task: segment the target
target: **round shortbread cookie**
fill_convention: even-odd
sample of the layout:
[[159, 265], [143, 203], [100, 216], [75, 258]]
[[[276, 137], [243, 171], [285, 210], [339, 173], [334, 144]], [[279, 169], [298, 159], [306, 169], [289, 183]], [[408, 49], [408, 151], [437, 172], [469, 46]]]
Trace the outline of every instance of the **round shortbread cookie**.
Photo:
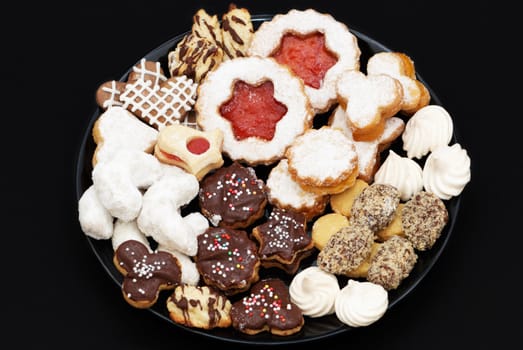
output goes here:
[[314, 223], [312, 227], [311, 235], [314, 245], [318, 250], [322, 250], [328, 241], [330, 237], [342, 228], [349, 225], [349, 221], [347, 217], [341, 214], [337, 213], [328, 213], [318, 218]]

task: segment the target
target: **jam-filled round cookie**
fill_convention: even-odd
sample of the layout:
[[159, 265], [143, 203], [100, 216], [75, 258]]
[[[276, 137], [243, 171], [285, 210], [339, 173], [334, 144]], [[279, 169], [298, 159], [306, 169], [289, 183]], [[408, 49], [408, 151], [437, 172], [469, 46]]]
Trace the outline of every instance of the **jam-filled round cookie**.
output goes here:
[[201, 181], [198, 197], [200, 208], [203, 215], [215, 226], [234, 228], [246, 228], [263, 216], [267, 201], [266, 189], [263, 180], [258, 178], [253, 167], [244, 166], [234, 161], [231, 165], [217, 169], [214, 173], [210, 174]]
[[336, 81], [342, 70], [351, 69], [359, 70], [360, 65], [359, 61], [361, 53], [356, 36], [351, 33], [346, 25], [334, 19], [331, 15], [318, 12], [312, 9], [302, 10], [291, 9], [288, 13], [275, 15], [272, 20], [264, 22], [254, 34], [247, 54], [274, 58], [279, 62], [288, 66], [298, 76], [302, 79], [305, 85], [305, 91], [310, 100], [315, 113], [325, 112], [336, 103]]
[[269, 165], [282, 158], [286, 149], [294, 140], [312, 125], [313, 113], [301, 80], [288, 69], [271, 58], [255, 57], [240, 57], [223, 62], [213, 71], [208, 74], [198, 88], [198, 99], [195, 106], [198, 126], [205, 131], [222, 130], [224, 135], [223, 151], [230, 159], [251, 165]]
[[256, 243], [250, 239], [246, 231], [223, 228], [218, 228], [210, 227], [203, 233], [197, 237], [198, 243], [198, 252], [195, 258], [196, 266], [205, 284], [217, 288], [229, 296], [243, 292], [249, 289], [251, 284], [259, 280], [259, 276], [260, 260], [257, 251]]

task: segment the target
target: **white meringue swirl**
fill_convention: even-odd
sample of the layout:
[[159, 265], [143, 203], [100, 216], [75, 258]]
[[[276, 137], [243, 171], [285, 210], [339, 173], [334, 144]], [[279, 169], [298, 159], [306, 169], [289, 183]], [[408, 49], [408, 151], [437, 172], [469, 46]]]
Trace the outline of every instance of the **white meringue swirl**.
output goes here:
[[335, 313], [335, 308], [334, 304], [340, 289], [337, 278], [332, 274], [322, 270], [316, 266], [309, 266], [295, 275], [292, 280], [289, 286], [290, 299], [301, 309], [304, 315], [315, 318]]
[[443, 146], [433, 151], [427, 158], [423, 170], [423, 181], [426, 192], [432, 192], [440, 198], [445, 200], [460, 194], [471, 178], [470, 159], [465, 148], [464, 150], [458, 142], [450, 146]]
[[407, 153], [408, 158], [416, 158], [420, 159], [438, 147], [449, 144], [453, 134], [453, 122], [451, 117], [447, 111], [442, 107], [437, 105], [428, 105], [418, 110], [407, 122], [402, 136], [403, 144], [403, 148]]
[[414, 194], [423, 189], [423, 179], [421, 166], [415, 161], [409, 158], [400, 156], [392, 150], [389, 150], [389, 153], [386, 159], [375, 174], [374, 183], [388, 184], [394, 186], [399, 192], [401, 200], [406, 201], [411, 198]]
[[352, 327], [358, 327], [367, 326], [375, 322], [381, 318], [387, 310], [389, 302], [388, 299], [388, 293], [381, 285], [366, 281], [360, 282], [349, 278], [347, 285], [341, 289], [335, 303], [335, 313], [340, 321]]

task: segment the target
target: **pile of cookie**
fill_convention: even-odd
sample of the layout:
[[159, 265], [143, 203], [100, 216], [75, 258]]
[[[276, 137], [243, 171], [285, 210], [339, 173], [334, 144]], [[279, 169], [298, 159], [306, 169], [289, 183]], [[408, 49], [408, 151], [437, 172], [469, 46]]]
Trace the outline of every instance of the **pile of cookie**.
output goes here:
[[[122, 275], [122, 295], [129, 304], [140, 309], [155, 306], [163, 290], [169, 290], [165, 306], [173, 322], [203, 329], [227, 326], [246, 334], [270, 333], [283, 336], [299, 333], [307, 319], [335, 314], [341, 322], [353, 327], [366, 326], [378, 320], [388, 308], [388, 292], [397, 288], [407, 278], [418, 260], [418, 252], [432, 248], [450, 219], [444, 201], [459, 195], [470, 179], [470, 159], [459, 143], [450, 144], [453, 133], [452, 118], [442, 106], [431, 105], [429, 89], [417, 78], [412, 59], [402, 52], [380, 52], [371, 56], [361, 70], [359, 41], [346, 25], [323, 13], [310, 9], [278, 14], [254, 29], [249, 10], [232, 5], [220, 20], [201, 8], [194, 16], [191, 31], [168, 52], [168, 67], [144, 58], [134, 65], [125, 81], [107, 81], [96, 90], [96, 101], [102, 111], [93, 126], [92, 184], [85, 190], [78, 202], [79, 221], [83, 232], [92, 239], [112, 241], [114, 265]], [[401, 137], [406, 157], [389, 148]], [[288, 281], [263, 273], [275, 269], [289, 276]], [[311, 267], [302, 262], [312, 256], [315, 262]], [[322, 114], [328, 116], [323, 124], [316, 123]], [[349, 279], [341, 286], [341, 277]]]

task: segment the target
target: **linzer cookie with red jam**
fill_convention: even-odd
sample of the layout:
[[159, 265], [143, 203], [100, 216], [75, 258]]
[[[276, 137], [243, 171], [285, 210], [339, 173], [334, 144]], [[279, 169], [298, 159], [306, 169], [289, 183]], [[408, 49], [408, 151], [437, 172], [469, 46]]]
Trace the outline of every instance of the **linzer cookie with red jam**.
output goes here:
[[156, 251], [151, 253], [146, 245], [136, 240], [129, 240], [120, 244], [114, 253], [113, 262], [118, 271], [124, 276], [122, 284], [122, 293], [125, 300], [131, 305], [137, 308], [148, 308], [154, 305], [158, 299], [161, 290], [173, 289], [181, 283], [181, 266], [176, 257], [168, 252]]
[[361, 52], [355, 35], [351, 33], [346, 25], [335, 20], [331, 15], [320, 13], [312, 9], [302, 10], [291, 9], [288, 13], [275, 15], [272, 20], [263, 22], [254, 34], [247, 54], [252, 56], [273, 57], [276, 61], [289, 67], [305, 83], [305, 91], [316, 114], [325, 112], [337, 102], [335, 83], [342, 70], [350, 69], [359, 70], [360, 65], [359, 61]]
[[250, 239], [246, 231], [226, 228], [216, 228], [210, 227], [203, 233], [197, 237], [198, 243], [198, 251], [195, 257], [196, 266], [204, 282], [209, 286], [215, 287], [223, 292], [228, 296], [237, 294], [248, 290], [251, 284], [259, 280], [260, 259], [257, 253], [257, 247], [255, 242]]
[[197, 114], [197, 123], [203, 131], [210, 131], [218, 128], [224, 132], [223, 151], [230, 159], [251, 165], [269, 165], [284, 157], [284, 152], [294, 139], [312, 126], [312, 111], [301, 80], [286, 67], [269, 58], [255, 57], [240, 57], [223, 62], [214, 71], [209, 72], [198, 88], [198, 98], [194, 107]]
[[302, 328], [304, 324], [304, 318], [301, 309], [291, 301], [288, 287], [282, 280], [275, 278], [268, 278], [259, 281], [253, 285], [248, 294], [241, 299], [233, 303], [230, 314], [232, 319], [232, 327], [237, 330], [243, 333], [252, 335], [264, 332], [269, 332], [276, 335], [287, 336], [299, 332]]
[[211, 170], [221, 167], [224, 162], [221, 151], [223, 140], [223, 133], [217, 129], [209, 132], [205, 132], [186, 126], [179, 124], [172, 124], [159, 131], [157, 141], [154, 148], [154, 155], [163, 163], [175, 165], [194, 175], [200, 180]]
[[218, 169], [204, 178], [201, 182], [198, 197], [200, 207], [202, 214], [208, 218], [212, 225], [216, 226], [232, 228], [245, 228], [249, 226], [264, 215], [264, 210], [267, 204], [267, 196], [264, 182], [257, 177], [254, 168], [244, 166], [237, 162], [233, 162], [231, 165], [224, 167]]
[[307, 221], [303, 214], [296, 212], [277, 208], [273, 208], [266, 222], [253, 228], [252, 235], [259, 243], [258, 253], [260, 257], [262, 266], [266, 268], [275, 267], [279, 268], [290, 274], [294, 274], [298, 269], [302, 260], [313, 253], [314, 244], [307, 232]]

